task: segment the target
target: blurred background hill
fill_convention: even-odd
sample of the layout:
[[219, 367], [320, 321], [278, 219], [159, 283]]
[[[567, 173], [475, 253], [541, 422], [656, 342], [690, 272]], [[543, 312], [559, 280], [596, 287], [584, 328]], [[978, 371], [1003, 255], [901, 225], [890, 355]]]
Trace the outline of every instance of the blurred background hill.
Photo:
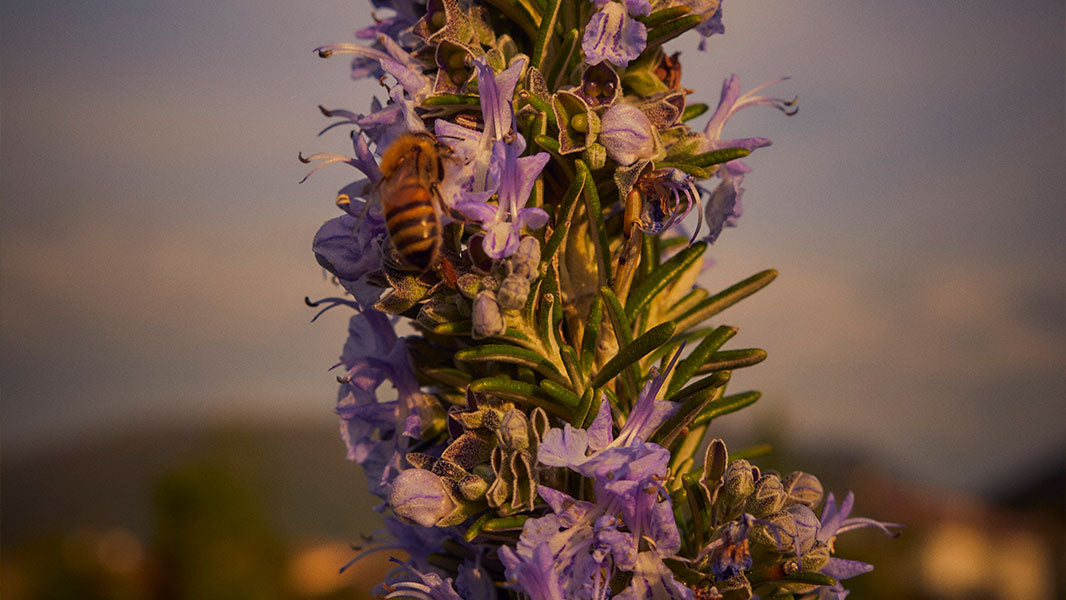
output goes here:
[[[388, 553], [372, 554], [341, 575], [337, 570], [356, 554], [352, 548], [381, 525], [357, 465], [344, 460], [344, 448], [335, 431], [310, 423], [290, 426], [181, 428], [134, 432], [65, 449], [5, 461], [2, 469], [3, 508], [0, 519], [3, 538], [0, 571], [5, 599], [116, 598], [121, 599], [176, 598], [363, 598], [389, 567]], [[982, 494], [969, 494], [912, 482], [868, 458], [858, 458], [841, 448], [813, 453], [777, 446], [774, 452], [754, 460], [760, 465], [786, 472], [814, 464], [826, 488], [840, 495], [854, 489], [858, 498], [856, 514], [905, 523], [908, 529], [894, 541], [868, 530], [838, 542], [840, 556], [876, 562], [877, 570], [849, 582], [855, 598], [963, 599], [1014, 600], [1063, 597], [1064, 471], [1061, 453], [992, 485]], [[735, 447], [744, 447], [741, 433]]]

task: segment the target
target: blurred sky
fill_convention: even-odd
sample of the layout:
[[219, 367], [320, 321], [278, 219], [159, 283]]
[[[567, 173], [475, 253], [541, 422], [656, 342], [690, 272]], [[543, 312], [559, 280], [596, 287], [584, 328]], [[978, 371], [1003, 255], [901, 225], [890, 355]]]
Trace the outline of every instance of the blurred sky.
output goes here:
[[[735, 71], [746, 89], [788, 73], [792, 78], [771, 91], [800, 98], [800, 113], [790, 118], [760, 107], [742, 112], [726, 128], [727, 136], [770, 136], [776, 143], [750, 157], [744, 217], [715, 244], [705, 282], [715, 290], [769, 266], [782, 271], [778, 282], [723, 316], [742, 331], [733, 345], [765, 347], [771, 359], [737, 375], [732, 389], [761, 388], [764, 398], [731, 426], [777, 421], [798, 445], [844, 444], [915, 480], [977, 490], [1011, 479], [1017, 471], [1063, 448], [1066, 398], [1066, 175], [1064, 9], [1062, 1], [891, 2], [730, 0], [724, 7], [727, 32], [697, 53], [694, 38], [677, 43], [693, 100], [716, 104], [722, 80]], [[326, 123], [315, 105], [365, 111], [377, 83], [349, 81], [347, 59], [320, 60], [310, 50], [323, 43], [346, 41], [370, 18], [364, 2], [235, 0], [212, 2], [8, 0], [2, 8], [2, 220], [0, 224], [0, 385], [4, 451], [8, 456], [32, 453], [120, 430], [174, 422], [311, 420], [333, 427], [333, 364], [345, 339], [344, 316], [338, 311], [311, 325], [302, 297], [334, 294], [309, 250], [318, 224], [336, 214], [332, 197], [357, 174], [343, 165], [324, 169], [302, 186], [297, 151], [350, 152], [346, 131], [314, 137]]]

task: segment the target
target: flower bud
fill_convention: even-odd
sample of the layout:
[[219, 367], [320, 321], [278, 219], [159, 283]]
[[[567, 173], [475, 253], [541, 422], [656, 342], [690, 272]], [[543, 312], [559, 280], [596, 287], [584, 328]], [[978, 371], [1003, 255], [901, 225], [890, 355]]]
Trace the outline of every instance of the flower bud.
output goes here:
[[456, 508], [441, 478], [429, 471], [421, 469], [407, 469], [399, 474], [394, 481], [388, 499], [391, 510], [400, 518], [427, 527], [432, 527], [442, 518], [449, 514]]
[[821, 502], [823, 495], [823, 489], [822, 485], [816, 476], [800, 471], [794, 471], [783, 479], [782, 484], [787, 496], [786, 504], [798, 504], [813, 508]]
[[752, 597], [752, 590], [751, 585], [747, 578], [742, 574], [738, 575], [717, 583], [717, 590], [723, 600], [747, 600]]
[[766, 549], [778, 553], [784, 553], [792, 551], [797, 532], [797, 527], [794, 516], [790, 513], [782, 511], [768, 516], [752, 529], [749, 536], [751, 543], [761, 549]]
[[457, 278], [456, 286], [460, 293], [465, 297], [473, 299], [482, 288], [481, 281], [481, 277], [472, 273], [464, 273]]
[[602, 118], [599, 140], [606, 148], [607, 154], [621, 166], [629, 165], [643, 158], [650, 158], [656, 153], [656, 132], [646, 115], [638, 108], [630, 104], [618, 103], [611, 107]]
[[530, 280], [535, 279], [539, 273], [539, 265], [541, 257], [540, 245], [536, 238], [530, 236], [526, 236], [521, 239], [518, 249], [510, 258], [512, 269], [512, 274]]
[[500, 335], [506, 331], [506, 321], [501, 312], [495, 296], [491, 291], [483, 290], [476, 295], [473, 305], [473, 338], [478, 339]]
[[598, 143], [591, 143], [582, 153], [582, 157], [590, 169], [594, 171], [601, 169], [606, 165], [607, 157], [606, 147]]
[[742, 500], [746, 498], [754, 492], [754, 481], [750, 464], [747, 460], [739, 459], [729, 464], [724, 476], [724, 491], [726, 496], [734, 502]]
[[796, 527], [796, 542], [801, 553], [805, 552], [813, 547], [820, 528], [820, 521], [809, 507], [802, 505], [792, 505], [784, 511], [791, 515], [794, 520]]
[[810, 549], [804, 552], [801, 560], [802, 570], [809, 572], [816, 572], [823, 568], [828, 562], [830, 555], [828, 545], [824, 542], [816, 542]]
[[746, 511], [757, 517], [762, 517], [781, 509], [787, 496], [778, 475], [768, 474], [761, 477], [754, 485], [754, 490], [752, 494], [747, 500]]
[[444, 323], [455, 322], [462, 318], [455, 303], [444, 299], [435, 298], [423, 303], [417, 317], [417, 321], [427, 328], [431, 329], [435, 326]]
[[522, 276], [512, 275], [505, 278], [497, 293], [497, 297], [500, 307], [506, 310], [518, 310], [524, 306], [528, 297], [530, 290], [530, 281]]
[[463, 497], [467, 500], [474, 501], [478, 500], [484, 497], [489, 487], [488, 483], [480, 477], [475, 475], [469, 475], [460, 479], [457, 483], [458, 488]]
[[529, 432], [529, 424], [524, 414], [519, 410], [513, 409], [506, 412], [501, 420], [497, 433], [498, 442], [504, 446], [511, 449], [527, 449], [530, 447]]

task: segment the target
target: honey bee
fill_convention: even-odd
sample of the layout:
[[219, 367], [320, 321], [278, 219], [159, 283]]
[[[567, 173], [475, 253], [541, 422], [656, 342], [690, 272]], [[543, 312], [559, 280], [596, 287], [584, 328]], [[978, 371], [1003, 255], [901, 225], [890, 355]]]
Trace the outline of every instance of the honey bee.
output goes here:
[[442, 148], [435, 136], [427, 132], [409, 132], [401, 134], [385, 151], [380, 162], [382, 177], [375, 188], [373, 195], [381, 204], [388, 235], [401, 261], [411, 268], [423, 273], [441, 262], [443, 239], [440, 215], [440, 198], [437, 185], [443, 177]]

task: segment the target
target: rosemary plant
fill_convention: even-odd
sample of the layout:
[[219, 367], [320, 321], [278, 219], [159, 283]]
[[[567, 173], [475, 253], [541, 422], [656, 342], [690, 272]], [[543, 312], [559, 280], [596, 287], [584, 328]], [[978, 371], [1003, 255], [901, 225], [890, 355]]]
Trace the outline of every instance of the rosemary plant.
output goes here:
[[[850, 517], [852, 494], [839, 504], [811, 474], [764, 472], [711, 435], [713, 420], [757, 402], [759, 392], [728, 390], [731, 371], [760, 363], [767, 355], [761, 348], [726, 347], [738, 329], [721, 323], [719, 313], [773, 282], [777, 272], [765, 270], [722, 290], [706, 289], [699, 281], [708, 246], [740, 217], [746, 155], [771, 143], [765, 138], [722, 139], [724, 123], [741, 108], [763, 105], [791, 114], [796, 102], [760, 94], [768, 84], [742, 95], [735, 75], [724, 82], [718, 105], [701, 129], [690, 125], [710, 109], [688, 98], [678, 57], [663, 45], [692, 29], [705, 38], [722, 31], [720, 0], [375, 0], [374, 24], [356, 33], [361, 42], [321, 46], [319, 56], [350, 55], [353, 77], [377, 77], [389, 92], [385, 105], [375, 100], [367, 113], [321, 108], [334, 126], [352, 129], [353, 155], [319, 154], [301, 160], [352, 165], [364, 175], [336, 197], [343, 214], [325, 223], [314, 238], [313, 253], [347, 294], [309, 304], [354, 309], [340, 363], [338, 412], [349, 458], [362, 465], [388, 524], [388, 539], [378, 536], [366, 551], [399, 549], [407, 556], [375, 591], [382, 598], [680, 599], [839, 598], [847, 594], [839, 582], [873, 567], [833, 556], [834, 536], [854, 528], [897, 526]], [[378, 390], [388, 380], [396, 395]]]

